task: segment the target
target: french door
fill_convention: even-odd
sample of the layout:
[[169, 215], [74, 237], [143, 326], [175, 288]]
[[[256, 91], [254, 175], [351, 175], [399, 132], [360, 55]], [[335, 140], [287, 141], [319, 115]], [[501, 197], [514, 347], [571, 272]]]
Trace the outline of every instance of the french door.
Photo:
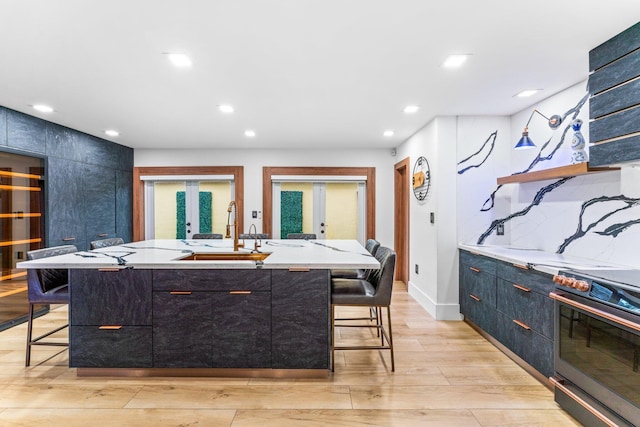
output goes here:
[[184, 177], [166, 176], [162, 177], [145, 177], [145, 189], [144, 193], [145, 201], [145, 239], [190, 239], [196, 233], [213, 233], [224, 234], [226, 230], [227, 212], [228, 205], [234, 197], [234, 182], [230, 177], [220, 176], [197, 179], [197, 177]]
[[318, 239], [354, 239], [364, 243], [365, 238], [366, 182], [357, 180], [350, 181], [343, 178], [338, 181], [323, 180], [319, 181], [302, 181], [294, 179], [289, 180], [273, 181], [273, 238], [285, 238], [288, 233], [315, 233]]

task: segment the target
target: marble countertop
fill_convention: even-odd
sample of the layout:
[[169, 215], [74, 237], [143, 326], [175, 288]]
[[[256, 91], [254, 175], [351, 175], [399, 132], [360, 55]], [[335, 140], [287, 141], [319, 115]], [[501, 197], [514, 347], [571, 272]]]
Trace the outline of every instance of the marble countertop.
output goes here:
[[503, 246], [464, 244], [460, 243], [458, 248], [497, 259], [507, 262], [526, 266], [533, 269], [549, 274], [555, 275], [560, 270], [575, 270], [579, 271], [596, 270], [603, 270], [630, 269], [631, 267], [609, 263], [605, 263], [594, 260], [550, 252], [534, 249], [528, 249]]
[[[233, 252], [233, 241], [228, 239], [212, 240], [150, 240], [63, 255], [36, 260], [18, 262], [17, 268], [84, 268], [88, 269], [103, 268], [178, 269], [253, 269], [257, 268], [272, 269], [304, 268], [315, 269], [345, 268], [350, 269], [380, 268], [379, 262], [356, 240], [262, 240], [258, 251], [271, 254], [261, 262], [245, 260], [180, 260], [193, 254], [209, 254]], [[254, 239], [245, 239], [246, 248], [240, 248], [239, 252], [246, 253], [253, 252]]]

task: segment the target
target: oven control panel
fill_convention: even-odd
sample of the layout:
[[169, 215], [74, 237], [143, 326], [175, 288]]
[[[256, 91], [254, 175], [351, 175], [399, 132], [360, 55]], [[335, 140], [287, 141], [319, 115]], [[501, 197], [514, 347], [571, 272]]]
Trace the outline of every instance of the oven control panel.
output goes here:
[[572, 272], [563, 272], [553, 277], [553, 281], [562, 289], [589, 299], [596, 300], [636, 314], [640, 314], [640, 289], [636, 287], [610, 281], [602, 278], [577, 275]]

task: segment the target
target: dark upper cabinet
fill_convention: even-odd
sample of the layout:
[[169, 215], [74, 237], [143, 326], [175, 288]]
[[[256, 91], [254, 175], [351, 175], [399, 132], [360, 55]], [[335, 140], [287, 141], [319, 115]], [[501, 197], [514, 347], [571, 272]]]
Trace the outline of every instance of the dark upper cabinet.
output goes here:
[[117, 237], [123, 238], [125, 242], [131, 242], [133, 238], [132, 218], [133, 212], [133, 172], [126, 170], [116, 170], [116, 191], [115, 214], [115, 232]]
[[11, 110], [7, 110], [7, 146], [13, 148], [23, 150], [27, 152], [44, 154], [46, 150], [46, 128], [47, 122], [41, 119]]
[[52, 123], [47, 123], [46, 132], [46, 155], [55, 157], [82, 162], [84, 158], [83, 149], [79, 134], [77, 131]]
[[47, 163], [47, 208], [45, 212], [47, 221], [47, 238], [48, 246], [56, 246], [64, 244], [72, 244], [77, 246], [79, 250], [86, 250], [85, 228], [84, 185], [82, 178], [84, 174], [84, 164], [73, 161], [50, 156]]
[[86, 229], [87, 247], [90, 241], [106, 238], [116, 237], [116, 170], [109, 168], [104, 168], [92, 165], [84, 165], [84, 216], [86, 223]]
[[6, 146], [7, 144], [7, 130], [6, 126], [7, 118], [7, 110], [1, 107], [0, 108], [0, 146]]
[[84, 148], [85, 162], [89, 164], [101, 167], [114, 169], [118, 168], [119, 164], [118, 162], [120, 157], [118, 145], [89, 135], [82, 135], [82, 141]]

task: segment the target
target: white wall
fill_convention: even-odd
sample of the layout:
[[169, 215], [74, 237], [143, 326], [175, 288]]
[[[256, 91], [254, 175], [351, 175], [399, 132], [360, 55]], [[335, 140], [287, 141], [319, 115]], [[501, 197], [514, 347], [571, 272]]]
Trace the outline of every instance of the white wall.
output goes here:
[[[444, 117], [433, 120], [398, 148], [398, 161], [408, 157], [412, 168], [418, 158], [423, 155], [429, 163], [431, 172], [431, 187], [427, 198], [421, 202], [411, 196], [410, 213], [410, 276], [408, 285], [409, 293], [431, 314], [438, 319], [459, 319], [457, 283], [456, 180], [456, 157], [457, 121], [456, 117]], [[435, 217], [434, 224], [430, 222], [431, 212]], [[419, 273], [415, 272], [416, 264], [419, 268]]]
[[398, 157], [392, 156], [390, 150], [376, 149], [364, 150], [214, 150], [156, 150], [136, 149], [134, 153], [134, 166], [243, 166], [245, 191], [244, 196], [244, 222], [247, 229], [253, 222], [261, 231], [262, 221], [251, 218], [251, 210], [262, 211], [262, 167], [269, 166], [376, 167], [376, 238], [384, 245], [390, 247], [394, 246], [393, 225], [393, 189], [394, 165]]

